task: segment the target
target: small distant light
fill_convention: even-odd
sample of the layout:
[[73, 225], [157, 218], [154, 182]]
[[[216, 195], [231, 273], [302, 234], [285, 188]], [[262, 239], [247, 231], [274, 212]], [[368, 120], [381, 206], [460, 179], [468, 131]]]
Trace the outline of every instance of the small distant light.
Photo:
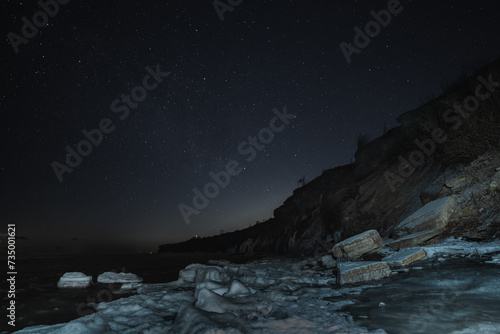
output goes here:
[[152, 252], [148, 253], [151, 254], [152, 254]]

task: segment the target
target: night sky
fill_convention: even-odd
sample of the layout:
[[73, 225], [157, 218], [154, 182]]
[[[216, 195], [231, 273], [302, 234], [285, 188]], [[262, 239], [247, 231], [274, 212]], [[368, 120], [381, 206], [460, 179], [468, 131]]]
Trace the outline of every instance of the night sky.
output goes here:
[[[351, 162], [356, 148], [356, 136], [362, 132], [373, 138], [381, 135], [385, 124], [395, 127], [397, 115], [417, 107], [441, 91], [441, 84], [477, 64], [483, 64], [500, 55], [500, 3], [496, 0], [476, 1], [402, 1], [388, 24], [347, 62], [339, 45], [343, 42], [354, 44], [355, 26], [362, 28], [373, 18], [369, 11], [385, 10], [396, 3], [383, 1], [219, 1], [226, 9], [222, 21], [211, 1], [60, 1], [58, 13], [50, 6], [47, 26], [38, 28], [39, 32], [23, 40], [23, 16], [33, 23], [33, 15], [42, 9], [36, 1], [3, 1], [1, 5], [3, 43], [0, 139], [2, 156], [1, 173], [2, 181], [1, 218], [7, 233], [7, 223], [16, 223], [19, 248], [32, 250], [93, 252], [113, 250], [126, 251], [156, 251], [159, 244], [244, 228], [255, 221], [268, 219], [297, 186], [297, 180], [304, 175], [309, 180], [319, 176], [323, 170]], [[178, 207], [182, 203], [193, 207], [194, 188], [202, 190], [212, 180], [209, 174], [224, 171], [229, 161], [234, 161], [228, 184], [205, 207], [190, 216], [188, 225]], [[85, 154], [71, 172], [63, 172], [61, 183], [52, 166], [68, 166], [66, 146], [75, 151], [79, 142], [88, 140], [82, 132], [101, 127], [107, 132], [92, 138], [99, 145], [79, 145]], [[249, 136], [266, 138], [253, 146], [256, 154], [250, 154]], [[274, 117], [285, 110], [297, 117], [284, 120]], [[265, 130], [273, 119], [276, 132]], [[140, 102], [126, 99], [133, 91]]]

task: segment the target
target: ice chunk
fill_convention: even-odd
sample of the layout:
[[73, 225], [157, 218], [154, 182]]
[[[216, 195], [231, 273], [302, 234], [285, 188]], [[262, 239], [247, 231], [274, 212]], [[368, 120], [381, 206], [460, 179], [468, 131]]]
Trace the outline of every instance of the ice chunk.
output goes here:
[[195, 299], [197, 299], [200, 290], [205, 289], [211, 290], [219, 295], [223, 295], [225, 293], [230, 289], [225, 285], [211, 281], [206, 281], [204, 282], [198, 283], [196, 284], [195, 295]]
[[102, 283], [140, 283], [144, 280], [143, 279], [132, 273], [122, 273], [106, 272], [98, 276], [97, 281], [97, 282]]
[[250, 289], [240, 282], [236, 280], [234, 280], [231, 284], [229, 291], [228, 291], [223, 295], [226, 297], [237, 297], [246, 296], [250, 295], [256, 291], [253, 291], [252, 293], [251, 289]]
[[230, 312], [241, 318], [256, 318], [262, 315], [268, 315], [272, 310], [272, 303], [265, 301], [259, 301], [249, 298], [228, 298], [220, 296], [213, 292], [207, 289], [201, 289], [195, 303], [195, 307], [208, 312], [223, 313]]
[[86, 288], [92, 285], [92, 276], [88, 276], [83, 273], [79, 272], [67, 272], [60, 278], [56, 286], [61, 289], [81, 289]]
[[206, 281], [212, 281], [221, 283], [225, 283], [229, 281], [229, 277], [223, 268], [216, 266], [210, 266], [199, 264], [191, 264], [184, 269], [180, 271], [179, 275], [179, 279], [180, 279], [187, 283], [200, 283]]
[[207, 312], [194, 307], [190, 305], [186, 305], [181, 308], [176, 318], [170, 333], [195, 334], [225, 333], [230, 334], [235, 334], [250, 333], [251, 331], [241, 319], [230, 313], [222, 313], [222, 314]]
[[100, 283], [117, 284], [121, 284], [120, 289], [118, 290], [113, 290], [114, 293], [121, 293], [136, 289], [143, 280], [143, 279], [132, 273], [122, 273], [106, 272], [98, 276], [97, 281]]

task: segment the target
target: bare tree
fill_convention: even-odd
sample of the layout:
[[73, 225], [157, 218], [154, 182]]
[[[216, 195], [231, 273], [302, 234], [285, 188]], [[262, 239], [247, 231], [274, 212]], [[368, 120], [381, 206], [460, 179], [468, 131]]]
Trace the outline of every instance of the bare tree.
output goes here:
[[298, 187], [302, 187], [303, 186], [307, 183], [305, 175], [303, 177], [298, 179], [297, 181], [298, 183]]
[[387, 133], [389, 129], [389, 124], [388, 126], [387, 122], [384, 122], [383, 129], [383, 134], [386, 134]]
[[358, 135], [356, 139], [357, 141], [357, 148], [358, 150], [366, 146], [369, 142], [370, 141], [369, 136], [363, 133], [363, 134]]

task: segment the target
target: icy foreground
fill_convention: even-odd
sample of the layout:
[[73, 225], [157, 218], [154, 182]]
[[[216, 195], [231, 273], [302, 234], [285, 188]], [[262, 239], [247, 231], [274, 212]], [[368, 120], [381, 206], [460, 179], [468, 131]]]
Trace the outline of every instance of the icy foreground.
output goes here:
[[[191, 264], [180, 272], [178, 281], [162, 284], [138, 284], [137, 295], [98, 305], [95, 313], [64, 324], [29, 327], [15, 333], [24, 334], [63, 334], [140, 333], [144, 334], [163, 333], [207, 334], [246, 333], [386, 333], [382, 330], [370, 332], [353, 324], [348, 315], [337, 312], [345, 305], [353, 304], [353, 299], [369, 286], [336, 288], [335, 270], [309, 264], [318, 260], [303, 261], [284, 259], [272, 259], [238, 265], [223, 261], [213, 262], [209, 265]], [[398, 254], [387, 248], [384, 253], [397, 263], [424, 250], [427, 256], [486, 254], [500, 252], [500, 242], [473, 243], [455, 239], [447, 239], [442, 244], [420, 247], [418, 251], [406, 250]], [[493, 263], [499, 263], [499, 258], [496, 254], [492, 259]], [[361, 265], [363, 262], [354, 262], [345, 266]]]
[[[341, 333], [368, 333], [370, 332], [349, 322], [349, 317], [335, 312], [347, 303], [352, 296], [361, 293], [362, 287], [335, 289], [335, 273], [324, 268], [312, 269], [303, 268], [302, 262], [295, 260], [262, 260], [247, 264], [237, 265], [226, 262], [214, 262], [209, 265], [192, 264], [180, 272], [178, 281], [162, 284], [139, 284], [137, 295], [98, 305], [95, 313], [64, 324], [29, 327], [17, 332], [25, 334], [60, 334], [141, 333], [145, 334], [162, 333], [190, 333], [194, 334], [211, 333]], [[381, 330], [372, 333], [386, 333]]]

